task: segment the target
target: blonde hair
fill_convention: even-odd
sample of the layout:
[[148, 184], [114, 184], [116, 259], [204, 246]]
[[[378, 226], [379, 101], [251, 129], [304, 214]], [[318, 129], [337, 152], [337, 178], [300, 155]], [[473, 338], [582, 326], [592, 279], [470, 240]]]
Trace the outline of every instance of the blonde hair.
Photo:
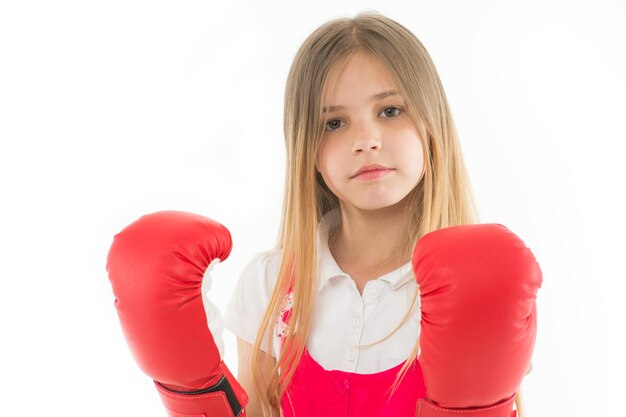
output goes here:
[[[252, 366], [255, 390], [261, 404], [264, 416], [269, 416], [272, 408], [280, 408], [280, 402], [304, 351], [311, 326], [312, 309], [316, 293], [316, 252], [317, 224], [325, 213], [339, 207], [339, 200], [329, 189], [315, 168], [315, 158], [324, 128], [321, 110], [326, 94], [333, 89], [334, 75], [357, 52], [367, 53], [384, 64], [392, 76], [407, 107], [407, 115], [414, 123], [422, 140], [424, 159], [424, 173], [419, 183], [408, 195], [408, 220], [404, 240], [398, 244], [407, 254], [424, 234], [445, 227], [477, 222], [477, 214], [456, 131], [443, 87], [429, 54], [413, 33], [400, 24], [376, 12], [362, 12], [351, 18], [339, 18], [325, 23], [308, 36], [297, 52], [288, 75], [285, 94], [284, 129], [287, 153], [284, 200], [277, 248], [282, 249], [282, 258], [275, 287], [259, 328], [253, 351]], [[292, 287], [294, 292], [293, 308], [289, 327], [269, 381], [262, 381], [258, 367], [260, 348], [264, 335], [272, 335], [287, 293]], [[417, 358], [419, 342], [415, 347], [399, 373], [394, 389]], [[410, 315], [418, 295], [416, 290], [412, 304], [404, 318], [386, 339], [402, 325]], [[268, 337], [267, 351], [271, 352], [272, 337]], [[266, 392], [259, 392], [260, 386], [267, 386]]]

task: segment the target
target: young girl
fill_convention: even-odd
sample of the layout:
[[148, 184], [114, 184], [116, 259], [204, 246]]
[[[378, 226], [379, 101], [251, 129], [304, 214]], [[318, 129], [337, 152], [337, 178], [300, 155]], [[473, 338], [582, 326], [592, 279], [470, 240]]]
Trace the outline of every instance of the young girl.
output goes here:
[[[388, 407], [410, 407], [425, 392], [417, 357], [420, 326], [418, 287], [411, 266], [411, 251], [419, 239], [427, 233], [450, 226], [472, 224], [478, 220], [451, 113], [434, 64], [421, 42], [404, 26], [377, 13], [362, 13], [353, 18], [336, 19], [321, 26], [306, 39], [294, 59], [286, 84], [284, 128], [287, 148], [287, 169], [281, 227], [276, 248], [257, 254], [244, 270], [225, 315], [225, 326], [238, 337], [239, 381], [249, 394], [248, 417], [323, 415], [324, 407], [347, 407], [346, 393], [350, 393], [353, 408], [357, 393], [370, 397], [360, 386], [394, 387], [378, 393]], [[374, 404], [371, 397], [362, 403]]]

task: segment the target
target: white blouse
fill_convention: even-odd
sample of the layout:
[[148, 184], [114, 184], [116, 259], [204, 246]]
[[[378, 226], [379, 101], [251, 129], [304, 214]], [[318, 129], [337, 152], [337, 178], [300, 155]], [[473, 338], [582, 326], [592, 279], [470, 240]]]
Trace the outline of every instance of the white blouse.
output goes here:
[[[417, 287], [410, 262], [373, 280], [367, 282], [361, 296], [353, 279], [339, 268], [328, 247], [329, 234], [338, 224], [340, 213], [337, 209], [328, 213], [322, 218], [317, 230], [318, 268], [318, 292], [313, 311], [311, 332], [306, 346], [310, 354], [325, 370], [337, 370], [364, 374], [377, 373], [396, 366], [407, 359], [418, 338], [420, 329], [420, 314], [419, 295], [409, 318], [389, 339], [370, 347], [359, 348], [359, 344], [368, 344], [384, 338], [399, 324], [409, 308]], [[224, 318], [224, 327], [243, 340], [253, 344], [276, 281], [282, 250], [275, 249], [256, 254], [240, 275], [236, 290], [227, 307]], [[276, 358], [280, 345], [275, 326], [270, 326], [272, 330], [272, 355]], [[261, 349], [266, 350], [267, 336]]]

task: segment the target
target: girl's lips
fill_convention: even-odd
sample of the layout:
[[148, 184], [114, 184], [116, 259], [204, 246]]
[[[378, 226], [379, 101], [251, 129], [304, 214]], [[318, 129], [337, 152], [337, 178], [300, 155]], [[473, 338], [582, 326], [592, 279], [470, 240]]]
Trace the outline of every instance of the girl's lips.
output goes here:
[[395, 170], [393, 169], [374, 169], [376, 170], [371, 170], [363, 172], [352, 178], [355, 179], [365, 180], [372, 179], [376, 179], [384, 176], [388, 174], [393, 171]]

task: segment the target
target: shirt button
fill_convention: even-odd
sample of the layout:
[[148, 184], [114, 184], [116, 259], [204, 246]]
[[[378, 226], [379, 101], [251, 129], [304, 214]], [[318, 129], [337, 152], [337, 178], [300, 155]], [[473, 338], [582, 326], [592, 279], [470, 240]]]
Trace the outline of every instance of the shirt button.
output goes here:
[[358, 327], [360, 323], [360, 320], [358, 318], [354, 318], [356, 319], [353, 319], [352, 324], [354, 328]]
[[348, 356], [348, 360], [350, 361], [354, 360], [355, 356], [355, 352], [353, 351], [349, 351]]
[[368, 291], [370, 298], [374, 298], [374, 299], [378, 297], [379, 295], [379, 291], [375, 289], [372, 289]]
[[342, 394], [346, 394], [349, 388], [349, 383], [347, 379], [343, 378], [338, 378], [336, 381], [336, 389], [337, 393]]

